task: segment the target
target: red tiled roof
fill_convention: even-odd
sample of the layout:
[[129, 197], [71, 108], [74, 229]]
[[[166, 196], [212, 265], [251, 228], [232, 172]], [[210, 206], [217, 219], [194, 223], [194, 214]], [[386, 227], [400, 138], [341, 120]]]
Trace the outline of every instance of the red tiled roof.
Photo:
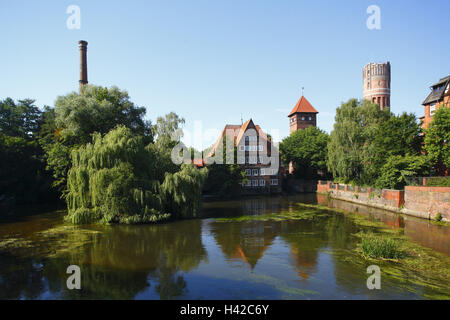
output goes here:
[[304, 96], [302, 96], [297, 103], [293, 109], [289, 114], [288, 117], [289, 117], [296, 113], [318, 113], [318, 112], [309, 102]]

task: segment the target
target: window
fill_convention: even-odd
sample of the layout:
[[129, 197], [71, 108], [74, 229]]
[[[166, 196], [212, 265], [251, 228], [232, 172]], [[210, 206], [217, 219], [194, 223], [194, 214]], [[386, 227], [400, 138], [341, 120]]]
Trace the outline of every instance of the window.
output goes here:
[[312, 117], [309, 117], [309, 121], [313, 120], [312, 119]]
[[265, 175], [265, 169], [260, 169], [260, 174], [261, 176]]
[[260, 179], [259, 182], [259, 186], [265, 186], [265, 180], [264, 179]]
[[272, 186], [278, 185], [278, 179], [271, 179], [270, 183], [272, 184], [270, 185], [274, 185]]
[[256, 164], [257, 162], [257, 157], [255, 156], [250, 156], [249, 159], [249, 163], [252, 164]]
[[254, 169], [252, 170], [253, 172], [253, 176], [258, 176], [258, 169]]
[[252, 185], [253, 187], [257, 187], [258, 185], [258, 180], [252, 180]]
[[271, 175], [277, 175], [278, 174], [278, 170], [276, 169], [271, 169]]
[[245, 142], [248, 142], [249, 140], [249, 136], [245, 136]]
[[245, 158], [245, 163], [248, 164], [249, 162], [249, 158], [247, 155]]
[[250, 151], [257, 151], [257, 146], [253, 145], [251, 146], [250, 147]]
[[263, 151], [264, 150], [264, 146], [262, 145], [258, 145], [258, 151]]
[[245, 146], [244, 145], [240, 145], [239, 147], [239, 151], [244, 151], [245, 150]]
[[434, 114], [436, 110], [436, 106], [434, 102], [433, 104], [430, 105], [430, 116], [431, 118]]
[[305, 117], [303, 116], [302, 115], [301, 120], [305, 120]]
[[245, 147], [245, 151], [250, 151], [250, 146], [246, 145]]
[[246, 184], [245, 185], [246, 187], [250, 187], [251, 185], [251, 180], [247, 180]]
[[251, 176], [251, 169], [246, 169], [245, 172], [246, 172], [246, 176]]

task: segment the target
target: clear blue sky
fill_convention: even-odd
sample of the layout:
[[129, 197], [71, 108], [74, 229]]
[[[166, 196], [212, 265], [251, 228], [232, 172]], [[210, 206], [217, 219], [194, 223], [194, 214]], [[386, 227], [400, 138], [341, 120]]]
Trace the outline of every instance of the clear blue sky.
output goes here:
[[[147, 107], [147, 117], [154, 121], [157, 117], [173, 110], [186, 119], [186, 129], [191, 129], [195, 120], [202, 120], [204, 128], [222, 128], [226, 124], [240, 124], [241, 112], [245, 120], [251, 117], [266, 130], [279, 129], [282, 137], [288, 135], [288, 114], [301, 95], [301, 87], [305, 86], [305, 96], [319, 112], [317, 125], [328, 132], [332, 130], [336, 106], [352, 97], [362, 98], [362, 68], [366, 63], [390, 61], [392, 67], [391, 110], [396, 113], [407, 111], [423, 116], [421, 103], [429, 92], [429, 86], [450, 73], [450, 44], [448, 40], [450, 0], [418, 1], [365, 0], [345, 1], [157, 1], [0, 1], [0, 36], [2, 47], [0, 51], [0, 98], [35, 98], [38, 106], [53, 105], [56, 97], [78, 89], [78, 55], [77, 40], [88, 40], [88, 70], [90, 83], [106, 86], [116, 85], [128, 91], [133, 102]], [[73, 3], [81, 8], [81, 30], [70, 30], [66, 27], [67, 7]], [[373, 3], [381, 8], [381, 30], [368, 30], [366, 8]]]

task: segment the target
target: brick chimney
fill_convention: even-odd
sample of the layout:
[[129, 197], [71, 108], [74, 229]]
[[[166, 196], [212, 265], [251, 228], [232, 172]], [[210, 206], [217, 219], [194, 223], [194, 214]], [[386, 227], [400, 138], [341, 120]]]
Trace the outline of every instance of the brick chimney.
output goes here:
[[83, 85], [88, 83], [87, 64], [87, 46], [88, 42], [83, 40], [81, 40], [77, 43], [79, 43], [80, 61], [80, 74], [79, 87], [80, 91], [81, 91], [82, 84]]

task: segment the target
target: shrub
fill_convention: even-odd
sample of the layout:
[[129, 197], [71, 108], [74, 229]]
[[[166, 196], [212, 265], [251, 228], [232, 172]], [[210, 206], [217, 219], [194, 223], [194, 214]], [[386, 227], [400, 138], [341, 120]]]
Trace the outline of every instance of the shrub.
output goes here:
[[440, 212], [439, 211], [435, 217], [435, 220], [439, 222], [440, 221], [442, 220], [442, 216]]

